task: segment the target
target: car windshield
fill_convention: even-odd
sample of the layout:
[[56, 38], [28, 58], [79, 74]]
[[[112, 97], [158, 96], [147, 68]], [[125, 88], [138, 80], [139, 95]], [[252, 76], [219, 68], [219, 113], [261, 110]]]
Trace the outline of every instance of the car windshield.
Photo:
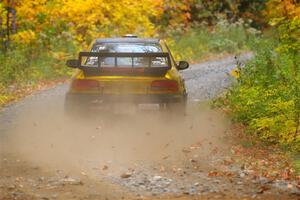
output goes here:
[[[151, 58], [144, 56], [146, 57], [105, 57], [101, 58], [100, 63], [100, 67], [150, 67], [148, 66], [155, 67], [168, 67], [168, 61], [166, 57], [155, 57]], [[159, 44], [151, 43], [101, 43], [93, 45], [92, 52], [107, 53], [161, 53], [162, 49]], [[98, 57], [88, 57], [86, 61], [85, 66], [90, 67], [98, 67]]]
[[117, 52], [136, 53], [141, 53], [158, 52], [162, 52], [162, 50], [159, 44], [149, 43], [101, 43], [93, 46], [92, 51], [93, 52]]

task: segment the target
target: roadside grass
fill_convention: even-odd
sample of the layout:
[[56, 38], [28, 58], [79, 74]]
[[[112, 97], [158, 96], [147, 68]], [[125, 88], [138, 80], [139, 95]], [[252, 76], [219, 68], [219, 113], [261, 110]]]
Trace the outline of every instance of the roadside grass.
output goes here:
[[214, 27], [209, 27], [204, 25], [190, 30], [182, 34], [171, 34], [171, 36], [167, 38], [167, 42], [169, 46], [173, 53], [176, 60], [187, 60], [193, 63], [198, 62], [203, 60], [220, 58], [225, 55], [240, 54], [238, 53], [250, 51], [251, 43], [256, 39], [259, 34], [259, 31], [253, 28], [251, 28], [242, 20], [234, 23], [230, 23], [225, 20], [220, 20], [218, 24]]
[[296, 169], [296, 173], [299, 177], [300, 175], [300, 154], [296, 155], [294, 155], [292, 156], [293, 160], [293, 164], [295, 171]]
[[230, 89], [222, 96], [212, 102], [214, 107], [221, 107], [231, 118], [234, 124], [243, 124], [243, 134], [254, 138], [251, 140], [241, 140], [239, 144], [246, 148], [251, 148], [253, 145], [252, 141], [256, 141], [262, 144], [267, 148], [275, 146], [281, 151], [290, 162], [297, 176], [300, 175], [300, 99], [299, 85], [300, 81], [299, 67], [300, 59], [299, 54], [295, 54], [286, 41], [279, 39], [277, 30], [270, 30], [248, 43], [249, 47], [254, 54], [253, 58], [245, 64], [245, 67], [239, 70], [239, 75]]
[[[257, 141], [265, 146], [265, 149], [275, 146], [281, 151], [288, 161], [295, 172], [296, 176], [300, 177], [300, 133], [299, 129], [300, 119], [300, 114], [299, 87], [300, 79], [299, 68], [294, 67], [300, 63], [300, 59], [299, 55], [291, 53], [291, 51], [280, 51], [283, 47], [286, 48], [286, 45], [276, 38], [276, 33], [268, 32], [265, 37], [259, 38], [250, 44], [255, 56], [239, 71], [239, 76], [237, 80], [225, 95], [215, 100], [214, 106], [222, 108], [231, 118], [234, 124], [237, 123], [243, 124], [243, 134], [253, 137]], [[243, 147], [249, 148], [253, 147], [251, 141], [239, 141]]]
[[299, 152], [300, 148], [300, 141], [299, 122], [300, 118], [299, 101], [299, 77], [293, 75], [293, 59], [298, 59], [287, 55], [277, 53], [273, 50], [277, 48], [278, 42], [271, 39], [265, 39], [257, 43], [256, 49], [257, 49], [255, 57], [241, 70], [238, 80], [222, 99], [224, 107], [229, 110], [233, 120], [237, 122], [245, 124], [249, 133], [255, 135], [265, 142], [272, 144], [279, 144], [283, 147], [295, 152]]
[[240, 141], [242, 146], [245, 148], [250, 148], [256, 145], [256, 141], [254, 140], [242, 140]]
[[60, 82], [70, 76], [71, 70], [65, 67], [65, 60], [75, 54], [76, 49], [77, 49], [75, 45], [69, 42], [53, 42], [53, 45], [47, 45], [33, 44], [26, 46], [13, 47], [13, 43], [11, 48], [6, 51], [3, 51], [0, 55], [0, 61], [1, 65], [0, 70], [0, 107], [10, 102], [32, 93], [34, 91], [47, 86], [45, 85], [53, 85], [53, 83]]

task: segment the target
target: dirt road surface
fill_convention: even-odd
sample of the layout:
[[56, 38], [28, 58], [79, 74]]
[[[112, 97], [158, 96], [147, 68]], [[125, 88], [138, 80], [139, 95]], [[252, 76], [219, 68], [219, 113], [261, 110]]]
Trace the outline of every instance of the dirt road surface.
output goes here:
[[299, 199], [299, 191], [296, 181], [284, 179], [271, 179], [258, 175], [245, 165], [236, 153], [234, 138], [230, 122], [222, 112], [210, 109], [206, 100], [211, 99], [223, 91], [230, 85], [231, 81], [228, 75], [234, 66], [234, 58], [228, 58], [222, 60], [193, 65], [189, 70], [183, 72], [189, 94], [189, 102], [187, 116], [180, 118], [153, 110], [114, 115], [100, 118], [93, 113], [80, 120], [66, 118], [63, 111], [64, 97], [68, 84], [60, 85], [54, 88], [26, 98], [20, 102], [8, 106], [2, 110], [0, 118], [0, 200], [71, 199], [101, 200], [122, 199], [251, 199]]

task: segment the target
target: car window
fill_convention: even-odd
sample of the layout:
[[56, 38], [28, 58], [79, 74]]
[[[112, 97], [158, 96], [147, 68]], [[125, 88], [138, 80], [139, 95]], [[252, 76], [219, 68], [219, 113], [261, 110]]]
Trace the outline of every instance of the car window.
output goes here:
[[145, 43], [101, 43], [99, 44], [95, 44], [92, 49], [92, 52], [115, 52], [138, 53], [157, 52], [162, 52], [162, 49], [159, 44]]
[[[166, 57], [156, 57], [152, 58], [146, 57], [116, 57], [118, 58], [112, 57], [104, 57], [106, 58], [101, 58], [100, 65], [102, 67], [148, 67], [149, 65], [152, 67], [168, 67], [168, 61]], [[162, 52], [162, 48], [159, 44], [151, 43], [102, 43], [94, 45], [91, 51], [94, 52], [107, 52], [112, 53], [116, 52], [129, 53], [157, 53]], [[88, 57], [86, 61], [85, 66], [94, 67], [98, 66], [98, 57]]]

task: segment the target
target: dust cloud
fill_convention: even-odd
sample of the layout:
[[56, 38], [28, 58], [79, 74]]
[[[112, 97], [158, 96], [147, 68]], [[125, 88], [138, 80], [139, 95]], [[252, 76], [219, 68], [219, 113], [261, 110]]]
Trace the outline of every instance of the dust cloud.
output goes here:
[[99, 110], [89, 113], [89, 115], [83, 115], [79, 118], [69, 118], [64, 113], [62, 99], [53, 97], [40, 99], [28, 104], [18, 111], [14, 126], [10, 128], [7, 141], [5, 143], [5, 151], [17, 153], [23, 158], [31, 162], [37, 166], [73, 171], [83, 171], [86, 173], [92, 172], [96, 168], [101, 168], [104, 166], [108, 166], [111, 172], [117, 175], [126, 169], [130, 168], [134, 168], [141, 164], [144, 165], [154, 165], [163, 163], [170, 166], [179, 166], [183, 164], [185, 156], [184, 151], [194, 145], [201, 149], [201, 157], [203, 157], [203, 165], [205, 165], [205, 158], [213, 148], [212, 144], [220, 147], [224, 146], [224, 133], [227, 127], [227, 122], [223, 116], [207, 108], [208, 106], [199, 106], [199, 104], [194, 102], [189, 102], [187, 115], [178, 117], [166, 112], [160, 112], [157, 110], [138, 110], [132, 113], [113, 114], [105, 115]]

